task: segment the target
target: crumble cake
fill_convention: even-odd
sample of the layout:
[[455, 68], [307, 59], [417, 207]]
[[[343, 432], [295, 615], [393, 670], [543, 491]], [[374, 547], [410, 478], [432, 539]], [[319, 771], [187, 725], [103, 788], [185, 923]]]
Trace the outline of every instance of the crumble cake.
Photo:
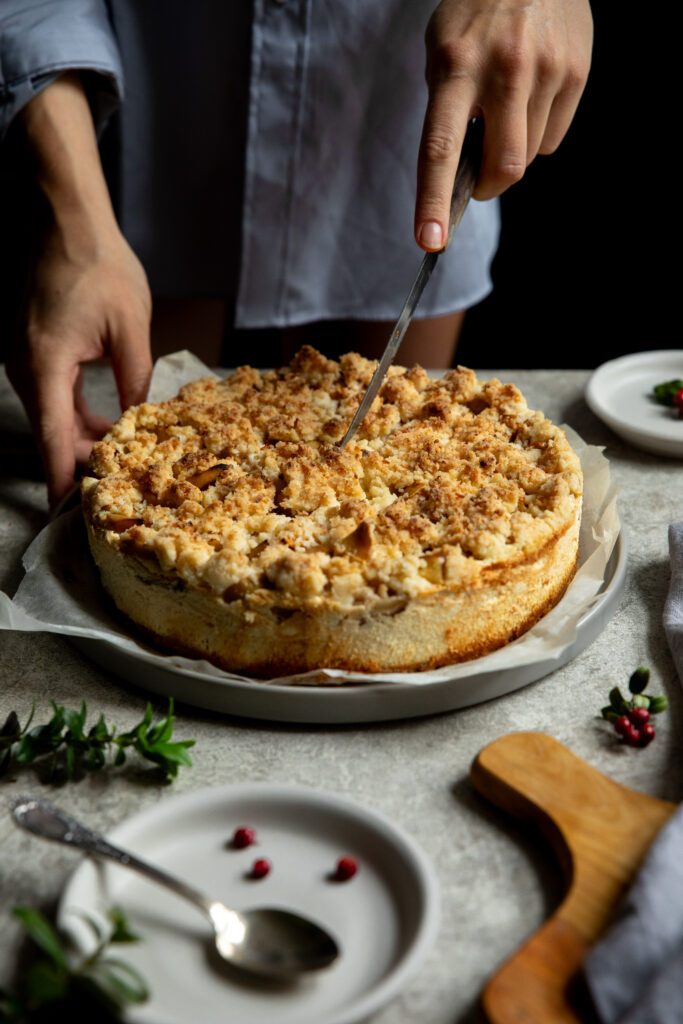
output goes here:
[[89, 541], [104, 586], [119, 608], [159, 646], [206, 659], [230, 671], [268, 677], [326, 667], [369, 672], [421, 670], [477, 657], [504, 645], [527, 630], [560, 599], [576, 570], [582, 491], [581, 463], [561, 430], [528, 406], [515, 385], [481, 380], [462, 366], [434, 380], [421, 368], [393, 367], [358, 434], [343, 450], [338, 446], [377, 364], [352, 353], [334, 361], [305, 346], [287, 368], [263, 372], [243, 365], [224, 380], [202, 379], [185, 386], [173, 400], [129, 408], [94, 449], [81, 493]]

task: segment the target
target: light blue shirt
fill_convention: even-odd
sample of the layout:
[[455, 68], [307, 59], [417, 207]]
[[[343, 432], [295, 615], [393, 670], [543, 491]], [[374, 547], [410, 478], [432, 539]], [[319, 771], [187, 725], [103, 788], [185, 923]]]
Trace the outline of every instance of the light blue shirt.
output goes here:
[[[0, 134], [34, 93], [65, 68], [89, 70], [95, 119], [103, 123], [123, 96], [110, 180], [121, 227], [144, 264], [155, 295], [226, 296], [235, 301], [237, 327], [284, 326], [329, 318], [395, 319], [422, 257], [412, 237], [416, 160], [427, 95], [424, 80], [424, 31], [436, 0], [194, 0], [26, 0], [0, 0]], [[449, 251], [442, 257], [418, 308], [418, 316], [433, 316], [469, 307], [490, 291], [489, 265], [496, 248], [499, 227], [497, 202], [471, 203]]]

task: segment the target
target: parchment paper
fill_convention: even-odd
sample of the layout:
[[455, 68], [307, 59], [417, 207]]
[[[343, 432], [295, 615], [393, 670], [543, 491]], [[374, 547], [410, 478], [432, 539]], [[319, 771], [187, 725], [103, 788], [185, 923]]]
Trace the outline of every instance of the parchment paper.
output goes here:
[[[64, 513], [42, 531], [26, 551], [23, 562], [26, 573], [13, 599], [0, 590], [0, 628], [31, 632], [40, 631], [95, 639], [155, 658], [163, 668], [233, 680], [297, 685], [390, 682], [414, 685], [502, 670], [559, 657], [575, 638], [578, 622], [597, 600], [605, 579], [605, 570], [620, 530], [616, 501], [616, 489], [610, 477], [609, 464], [599, 447], [587, 445], [570, 427], [563, 427], [581, 461], [584, 477], [584, 497], [579, 556], [579, 570], [561, 601], [526, 634], [499, 650], [479, 659], [424, 672], [373, 674], [327, 669], [270, 680], [261, 680], [222, 671], [206, 661], [158, 653], [126, 631], [124, 623], [110, 608], [88, 549], [80, 508]], [[190, 352], [179, 352], [157, 361], [148, 398], [155, 403], [173, 396], [184, 383], [213, 373]]]

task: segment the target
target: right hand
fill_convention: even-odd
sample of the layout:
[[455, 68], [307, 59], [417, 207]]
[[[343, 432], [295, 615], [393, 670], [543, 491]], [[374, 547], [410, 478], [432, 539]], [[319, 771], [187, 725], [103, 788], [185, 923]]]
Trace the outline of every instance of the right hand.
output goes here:
[[416, 241], [427, 251], [438, 251], [447, 237], [451, 197], [462, 144], [470, 117], [483, 116], [485, 129], [481, 167], [474, 198], [488, 199], [498, 195], [521, 178], [536, 155], [552, 153], [559, 145], [571, 123], [589, 74], [593, 31], [589, 0], [441, 0], [430, 20], [426, 36], [429, 97], [418, 161], [418, 185], [415, 218]]
[[99, 234], [80, 228], [68, 231], [54, 222], [45, 235], [25, 305], [17, 337], [7, 364], [8, 377], [22, 400], [38, 440], [46, 472], [50, 505], [54, 506], [73, 486], [76, 463], [86, 461], [93, 443], [110, 425], [109, 421], [90, 412], [81, 393], [81, 365], [107, 356], [112, 363], [122, 410], [145, 399], [152, 366], [149, 331], [151, 312], [151, 298], [144, 269], [116, 227], [109, 227]]

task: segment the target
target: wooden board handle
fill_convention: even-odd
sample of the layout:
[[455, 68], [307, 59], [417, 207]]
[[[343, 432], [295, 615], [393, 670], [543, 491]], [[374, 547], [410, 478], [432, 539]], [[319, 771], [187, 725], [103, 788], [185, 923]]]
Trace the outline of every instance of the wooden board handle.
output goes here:
[[533, 732], [508, 734], [481, 750], [471, 768], [471, 780], [479, 792], [515, 817], [535, 823], [549, 840], [559, 860], [568, 889], [563, 902], [549, 920], [489, 980], [482, 995], [483, 1010], [490, 1024], [574, 1024], [581, 1019], [568, 1003], [568, 989], [589, 947], [604, 930], [623, 892], [630, 883], [657, 832], [675, 809], [674, 804], [638, 793], [607, 778], [550, 736]]

